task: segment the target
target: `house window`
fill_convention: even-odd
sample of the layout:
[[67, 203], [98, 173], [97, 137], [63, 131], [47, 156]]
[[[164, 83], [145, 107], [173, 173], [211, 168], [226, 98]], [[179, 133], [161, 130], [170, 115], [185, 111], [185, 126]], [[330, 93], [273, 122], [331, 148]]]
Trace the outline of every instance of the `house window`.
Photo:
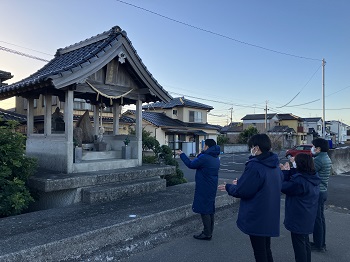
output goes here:
[[39, 99], [34, 99], [34, 108], [37, 108], [37, 100]]
[[46, 96], [42, 95], [42, 107], [45, 107], [46, 105], [45, 97]]
[[23, 98], [23, 106], [24, 110], [27, 110], [28, 106], [28, 100], [25, 98]]
[[178, 112], [177, 110], [173, 110], [173, 115], [177, 116]]
[[201, 123], [202, 121], [202, 112], [194, 111], [189, 111], [189, 122]]
[[321, 125], [317, 125], [317, 131], [321, 131]]
[[91, 111], [92, 109], [91, 104], [87, 103], [86, 103], [84, 99], [74, 99], [74, 103], [73, 108], [75, 110], [89, 110]]

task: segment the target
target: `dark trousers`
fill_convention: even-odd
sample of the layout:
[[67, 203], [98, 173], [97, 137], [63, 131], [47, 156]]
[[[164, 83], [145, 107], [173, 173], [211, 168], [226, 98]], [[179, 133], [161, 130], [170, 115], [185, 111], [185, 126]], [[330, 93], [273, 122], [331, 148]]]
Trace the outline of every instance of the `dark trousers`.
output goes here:
[[313, 240], [315, 247], [320, 249], [326, 247], [325, 239], [326, 237], [326, 226], [324, 214], [324, 206], [325, 202], [327, 199], [327, 191], [325, 192], [321, 192], [319, 193], [319, 197], [317, 213], [314, 227], [313, 236]]
[[208, 237], [212, 236], [213, 231], [214, 227], [214, 214], [201, 214], [201, 216], [203, 224], [203, 231], [204, 235], [208, 236]]
[[298, 234], [291, 232], [291, 237], [294, 251], [295, 259], [296, 262], [311, 262], [311, 248], [310, 246], [308, 234]]
[[273, 259], [271, 250], [270, 246], [271, 246], [271, 237], [255, 236], [250, 235], [250, 240], [253, 248], [255, 260], [257, 262], [273, 262]]

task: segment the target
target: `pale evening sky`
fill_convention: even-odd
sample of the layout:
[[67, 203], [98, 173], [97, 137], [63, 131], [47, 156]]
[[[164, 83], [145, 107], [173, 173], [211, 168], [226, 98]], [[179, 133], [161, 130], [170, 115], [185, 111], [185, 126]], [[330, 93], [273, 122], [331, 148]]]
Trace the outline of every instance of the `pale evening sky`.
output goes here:
[[[326, 60], [325, 72], [326, 120], [341, 120], [350, 126], [350, 67], [349, 62], [350, 32], [348, 28], [350, 21], [350, 1], [308, 0], [283, 1], [277, 0], [219, 0], [215, 1], [191, 0], [122, 0], [59, 0], [2, 0], [0, 8], [1, 12], [1, 22], [0, 46], [50, 60], [57, 50], [108, 30], [117, 25], [127, 32], [129, 37], [142, 60], [157, 81], [174, 97], [182, 96], [214, 107], [207, 120], [212, 124], [226, 124], [231, 114], [229, 108], [233, 107], [233, 121], [238, 121], [247, 114], [264, 113], [265, 104], [267, 100], [269, 113], [292, 113], [301, 117], [322, 117], [322, 58]], [[0, 70], [11, 72], [14, 76], [8, 83], [16, 82], [37, 71], [47, 63], [0, 50]], [[0, 107], [6, 108], [14, 107], [13, 100], [0, 102]], [[149, 10], [155, 13], [148, 12], [137, 7]]]

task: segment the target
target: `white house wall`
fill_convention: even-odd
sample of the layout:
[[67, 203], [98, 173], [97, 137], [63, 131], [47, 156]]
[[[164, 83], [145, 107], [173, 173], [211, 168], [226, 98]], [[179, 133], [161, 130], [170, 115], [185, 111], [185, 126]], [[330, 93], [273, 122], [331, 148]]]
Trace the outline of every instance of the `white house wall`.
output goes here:
[[336, 143], [342, 143], [346, 141], [347, 141], [347, 132], [346, 125], [339, 121], [330, 121], [331, 125], [330, 126], [330, 131], [336, 134]]

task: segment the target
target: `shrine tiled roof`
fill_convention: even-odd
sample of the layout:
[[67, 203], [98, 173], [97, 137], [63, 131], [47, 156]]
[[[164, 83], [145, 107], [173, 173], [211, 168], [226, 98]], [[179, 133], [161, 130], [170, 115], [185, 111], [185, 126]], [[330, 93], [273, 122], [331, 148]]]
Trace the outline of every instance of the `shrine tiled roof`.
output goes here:
[[[150, 92], [159, 95], [162, 100], [168, 101], [171, 97], [153, 77], [141, 60], [131, 42], [127, 36], [127, 33], [117, 26], [109, 30], [90, 38], [67, 47], [58, 49], [54, 58], [38, 71], [28, 77], [13, 84], [0, 87], [0, 99], [3, 99], [18, 95], [33, 89], [49, 86], [59, 89], [68, 85], [75, 83], [76, 77], [69, 78], [72, 75], [76, 76], [77, 72], [81, 72], [83, 78], [87, 72], [83, 70], [98, 61], [105, 61], [113, 59], [116, 51], [122, 44], [127, 46], [128, 49], [132, 51], [134, 62], [140, 65], [139, 69], [144, 70], [151, 80], [147, 85], [153, 90]], [[98, 64], [104, 64], [104, 62], [98, 62]]]

